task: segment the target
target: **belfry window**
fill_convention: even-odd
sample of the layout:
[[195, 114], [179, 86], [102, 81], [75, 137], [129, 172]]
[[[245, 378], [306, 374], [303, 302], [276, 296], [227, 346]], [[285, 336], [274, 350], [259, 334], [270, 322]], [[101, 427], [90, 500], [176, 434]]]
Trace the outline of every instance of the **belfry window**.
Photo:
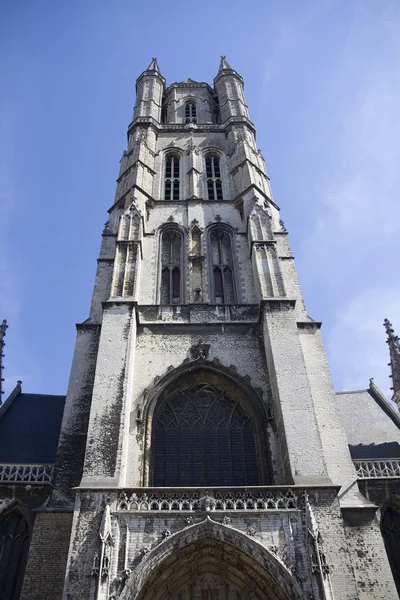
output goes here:
[[185, 123], [197, 123], [197, 110], [195, 102], [186, 102], [185, 107]]
[[152, 429], [153, 469], [153, 485], [158, 487], [201, 486], [259, 485], [258, 465], [253, 424], [245, 409], [233, 393], [224, 391], [212, 384], [192, 381], [186, 387], [164, 395], [155, 412]]
[[212, 229], [209, 237], [211, 258], [210, 262], [212, 297], [211, 302], [217, 304], [234, 304], [236, 300], [235, 295], [232, 254], [231, 247], [231, 236], [225, 229], [218, 227]]
[[207, 155], [205, 160], [206, 164], [207, 190], [208, 200], [223, 200], [222, 183], [220, 169], [220, 160], [218, 155], [212, 154], [214, 155]]
[[182, 236], [181, 232], [175, 229], [169, 229], [162, 232], [161, 243], [161, 291], [160, 296], [161, 304], [167, 305], [170, 304], [178, 304], [182, 302], [181, 269], [182, 241]]
[[169, 154], [166, 156], [165, 167], [165, 200], [179, 200], [180, 174], [180, 160], [178, 154]]

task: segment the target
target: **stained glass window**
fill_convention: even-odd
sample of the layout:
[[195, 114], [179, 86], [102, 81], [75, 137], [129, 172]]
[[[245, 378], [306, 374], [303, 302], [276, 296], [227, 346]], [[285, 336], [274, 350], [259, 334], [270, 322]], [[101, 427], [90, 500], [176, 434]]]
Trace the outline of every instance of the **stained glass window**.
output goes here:
[[29, 531], [28, 524], [22, 513], [18, 510], [12, 510], [0, 516], [0, 598], [3, 600], [17, 600], [20, 595], [27, 556], [29, 541]]
[[153, 485], [159, 487], [258, 485], [259, 480], [253, 426], [250, 418], [239, 401], [226, 392], [206, 383], [197, 383], [190, 387], [173, 393], [161, 401], [155, 412], [152, 431], [153, 465]]

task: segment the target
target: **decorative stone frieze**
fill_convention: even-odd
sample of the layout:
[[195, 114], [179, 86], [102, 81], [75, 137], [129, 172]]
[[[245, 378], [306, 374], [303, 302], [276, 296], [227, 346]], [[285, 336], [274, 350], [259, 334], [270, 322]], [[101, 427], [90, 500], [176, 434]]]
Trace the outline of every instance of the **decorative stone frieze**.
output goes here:
[[353, 460], [358, 478], [362, 479], [371, 478], [400, 478], [400, 458], [396, 459], [378, 460]]
[[238, 488], [211, 488], [207, 490], [195, 490], [191, 488], [165, 491], [156, 491], [156, 489], [146, 488], [146, 491], [124, 491], [120, 493], [116, 505], [116, 511], [220, 511], [275, 511], [298, 510], [297, 495], [290, 489], [257, 488]]
[[27, 484], [49, 484], [52, 482], [54, 471], [54, 465], [50, 464], [26, 465], [18, 464], [14, 465], [10, 464], [0, 464], [0, 483]]

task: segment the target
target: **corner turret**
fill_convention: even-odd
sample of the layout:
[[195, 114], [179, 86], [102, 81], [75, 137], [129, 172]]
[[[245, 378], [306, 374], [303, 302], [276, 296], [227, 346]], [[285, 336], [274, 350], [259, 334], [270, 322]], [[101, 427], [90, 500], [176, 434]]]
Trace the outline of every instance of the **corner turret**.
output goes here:
[[232, 117], [242, 117], [249, 118], [248, 109], [245, 101], [244, 92], [244, 85], [242, 77], [234, 70], [230, 66], [225, 56], [221, 56], [221, 59], [218, 73], [214, 80], [214, 85], [218, 96], [221, 115], [221, 123], [225, 122]]
[[136, 82], [136, 103], [133, 115], [133, 122], [138, 121], [142, 123], [154, 119], [157, 123], [161, 123], [161, 113], [162, 99], [166, 84], [166, 80], [161, 74], [156, 57], [152, 58], [151, 62], [147, 69], [139, 76]]

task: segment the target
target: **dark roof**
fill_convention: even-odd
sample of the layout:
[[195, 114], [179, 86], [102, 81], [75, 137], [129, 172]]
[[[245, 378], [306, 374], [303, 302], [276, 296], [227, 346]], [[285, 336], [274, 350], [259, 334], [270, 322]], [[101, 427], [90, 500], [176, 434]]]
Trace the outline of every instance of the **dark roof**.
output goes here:
[[65, 401], [65, 396], [59, 396], [21, 393], [18, 386], [0, 409], [0, 463], [20, 463], [24, 464], [45, 463], [54, 463], [57, 449]]
[[342, 392], [336, 394], [337, 403], [345, 430], [352, 459], [381, 459], [400, 458], [400, 421], [399, 416], [375, 384], [372, 381], [369, 390], [361, 390], [354, 392]]

